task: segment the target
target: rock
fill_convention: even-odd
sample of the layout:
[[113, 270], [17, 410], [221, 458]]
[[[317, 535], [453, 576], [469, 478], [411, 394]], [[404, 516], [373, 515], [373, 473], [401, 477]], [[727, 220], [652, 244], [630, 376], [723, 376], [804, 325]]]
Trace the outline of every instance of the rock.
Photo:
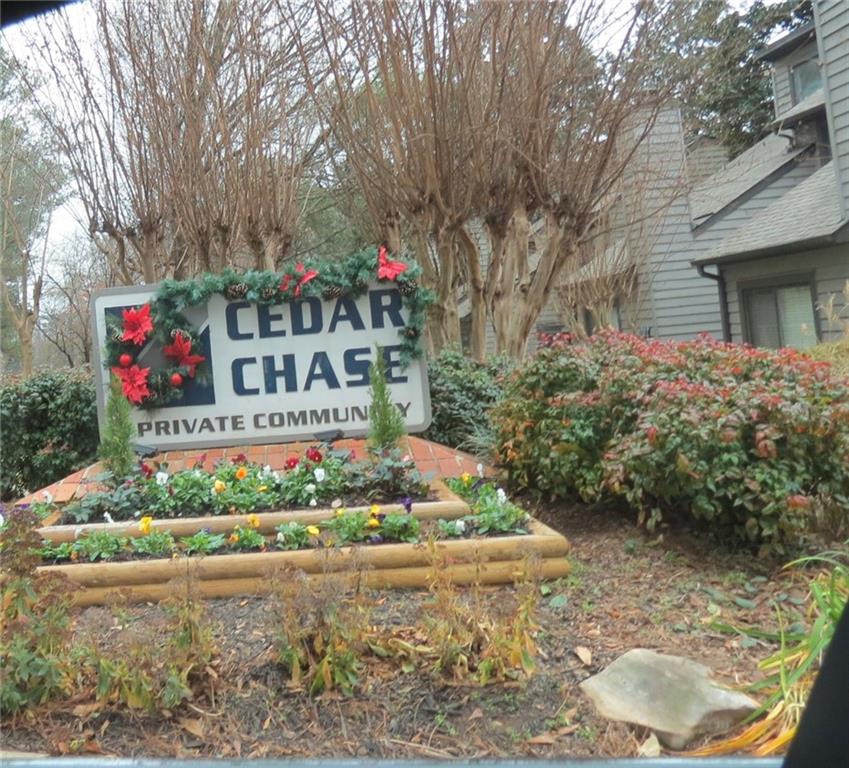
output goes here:
[[666, 746], [674, 750], [681, 750], [697, 737], [726, 731], [757, 709], [758, 703], [744, 694], [722, 687], [710, 679], [710, 668], [685, 658], [662, 654], [645, 649], [634, 649], [621, 656], [602, 672], [589, 678], [579, 685], [604, 718], [631, 723], [651, 729]]

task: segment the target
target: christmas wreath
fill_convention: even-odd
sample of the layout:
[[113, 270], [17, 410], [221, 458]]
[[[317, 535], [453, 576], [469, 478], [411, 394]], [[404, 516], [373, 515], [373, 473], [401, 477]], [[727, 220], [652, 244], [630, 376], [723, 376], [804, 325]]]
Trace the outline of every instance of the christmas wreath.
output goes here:
[[[186, 383], [195, 378], [202, 379], [206, 373], [206, 358], [202, 353], [199, 334], [182, 313], [188, 308], [205, 303], [212, 295], [219, 294], [230, 300], [244, 300], [260, 304], [275, 304], [315, 296], [327, 299], [360, 295], [366, 291], [369, 281], [392, 282], [397, 285], [408, 313], [407, 325], [401, 331], [401, 364], [406, 365], [421, 354], [421, 339], [427, 308], [433, 299], [431, 292], [419, 286], [420, 266], [390, 259], [387, 249], [382, 246], [355, 253], [343, 260], [320, 264], [295, 263], [282, 273], [255, 271], [239, 273], [227, 269], [220, 275], [206, 274], [192, 280], [163, 282], [149, 303], [124, 309], [119, 317], [109, 317], [105, 363], [120, 382], [123, 394], [132, 404], [145, 408], [155, 408], [182, 397]], [[139, 354], [150, 342], [159, 342], [167, 364], [159, 368], [139, 365]]]

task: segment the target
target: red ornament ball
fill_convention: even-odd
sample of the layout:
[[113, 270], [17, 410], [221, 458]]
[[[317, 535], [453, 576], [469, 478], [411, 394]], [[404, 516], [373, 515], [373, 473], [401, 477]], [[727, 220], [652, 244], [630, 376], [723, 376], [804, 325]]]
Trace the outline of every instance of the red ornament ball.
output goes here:
[[119, 359], [119, 363], [121, 367], [125, 368], [129, 368], [133, 363], [133, 356], [127, 353], [125, 353], [120, 355]]
[[170, 378], [170, 383], [175, 387], [180, 387], [183, 383], [183, 379], [182, 375], [178, 373], [173, 373]]

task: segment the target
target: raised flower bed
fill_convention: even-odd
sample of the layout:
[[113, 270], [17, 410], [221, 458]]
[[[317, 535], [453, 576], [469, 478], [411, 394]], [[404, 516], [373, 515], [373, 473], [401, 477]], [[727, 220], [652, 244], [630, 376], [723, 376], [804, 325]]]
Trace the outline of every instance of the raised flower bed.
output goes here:
[[139, 477], [115, 490], [86, 498], [55, 512], [52, 524], [41, 527], [43, 571], [60, 573], [84, 589], [75, 594], [77, 605], [100, 604], [118, 593], [126, 600], [158, 600], [173, 593], [175, 578], [192, 577], [193, 588], [203, 596], [213, 597], [268, 592], [276, 578], [291, 578], [295, 569], [314, 579], [332, 573], [371, 586], [424, 587], [435, 566], [448, 571], [456, 582], [510, 583], [535, 560], [532, 567], [544, 579], [567, 574], [568, 541], [509, 502], [503, 492], [490, 483], [466, 475], [459, 480], [426, 484], [408, 457], [392, 455], [365, 462], [352, 461], [350, 455], [313, 448], [281, 474], [238, 460], [220, 464], [212, 473], [198, 467], [168, 476], [167, 469], [142, 466]]

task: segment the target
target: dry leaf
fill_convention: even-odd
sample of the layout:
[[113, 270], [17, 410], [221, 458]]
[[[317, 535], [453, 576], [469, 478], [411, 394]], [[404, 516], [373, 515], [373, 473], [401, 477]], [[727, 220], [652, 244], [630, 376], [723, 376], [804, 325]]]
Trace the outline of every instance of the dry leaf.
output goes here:
[[582, 646], [577, 646], [574, 650], [575, 655], [579, 658], [584, 665], [589, 666], [592, 664], [592, 655], [591, 651], [587, 648]]
[[483, 717], [483, 713], [480, 708], [476, 708], [470, 715], [468, 718], [469, 721], [480, 719]]
[[73, 715], [77, 717], [86, 717], [94, 712], [98, 711], [102, 706], [99, 701], [87, 704], [80, 704], [74, 707], [72, 711]]
[[527, 740], [526, 743], [532, 745], [554, 745], [557, 739], [556, 736], [548, 733], [540, 734]]
[[178, 721], [182, 728], [199, 739], [204, 739], [205, 735], [205, 729], [202, 720], [195, 718], [180, 718]]

